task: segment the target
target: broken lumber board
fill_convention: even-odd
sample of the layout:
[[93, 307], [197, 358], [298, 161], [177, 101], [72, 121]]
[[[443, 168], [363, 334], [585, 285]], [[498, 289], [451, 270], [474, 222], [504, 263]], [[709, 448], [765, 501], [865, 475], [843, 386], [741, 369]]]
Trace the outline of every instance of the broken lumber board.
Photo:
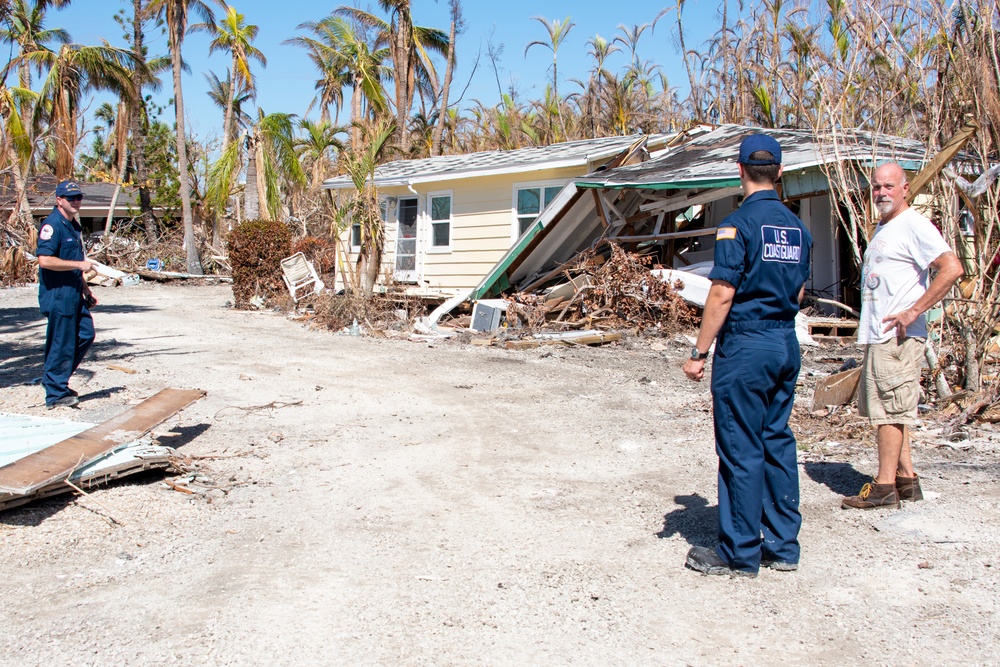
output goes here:
[[812, 410], [817, 411], [827, 406], [848, 404], [853, 397], [857, 389], [861, 374], [861, 368], [856, 368], [836, 373], [821, 380], [816, 386], [813, 397]]
[[152, 397], [129, 409], [120, 415], [81, 433], [18, 460], [0, 469], [0, 493], [29, 494], [62, 479], [67, 478], [77, 468], [88, 463], [121, 445], [141, 437], [163, 421], [204, 396], [206, 392], [199, 390], [164, 389]]
[[858, 320], [835, 318], [826, 318], [810, 317], [808, 320], [808, 327], [810, 335], [820, 335], [834, 337], [847, 337], [856, 336], [858, 325]]
[[507, 349], [521, 350], [535, 348], [545, 345], [593, 345], [611, 342], [615, 342], [621, 340], [621, 334], [617, 333], [610, 333], [606, 334], [596, 334], [566, 339], [567, 338], [531, 339], [527, 340], [509, 341], [505, 344]]

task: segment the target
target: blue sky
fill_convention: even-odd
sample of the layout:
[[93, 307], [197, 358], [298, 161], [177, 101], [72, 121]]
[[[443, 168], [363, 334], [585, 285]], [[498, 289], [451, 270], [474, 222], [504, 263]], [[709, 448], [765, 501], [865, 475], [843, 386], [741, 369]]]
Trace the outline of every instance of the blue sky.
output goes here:
[[[632, 0], [622, 5], [574, 0], [501, 0], [463, 0], [466, 29], [458, 38], [458, 66], [451, 101], [469, 84], [460, 106], [467, 109], [476, 98], [491, 106], [498, 101], [497, 82], [485, 52], [488, 39], [502, 48], [500, 80], [505, 89], [513, 81], [525, 100], [541, 97], [547, 80], [551, 79], [551, 51], [535, 46], [525, 55], [525, 46], [532, 40], [547, 40], [546, 30], [533, 16], [564, 20], [569, 15], [576, 24], [559, 50], [560, 94], [576, 90], [570, 78], [584, 79], [593, 62], [587, 56], [586, 42], [596, 34], [611, 39], [620, 33], [616, 26], [650, 23], [667, 3], [651, 0]], [[306, 0], [266, 1], [235, 0], [232, 5], [261, 30], [255, 44], [269, 60], [266, 69], [256, 65], [258, 94], [256, 103], [267, 112], [304, 113], [313, 95], [316, 73], [302, 49], [280, 43], [298, 33], [296, 25], [325, 17], [339, 4]], [[184, 56], [192, 71], [184, 76], [184, 97], [189, 126], [202, 139], [221, 133], [222, 115], [207, 97], [204, 73], [211, 70], [223, 79], [230, 59], [220, 52], [208, 57], [208, 35], [191, 33], [184, 42]], [[76, 43], [97, 45], [103, 38], [115, 45], [123, 45], [121, 30], [113, 19], [113, 12], [123, 8], [130, 16], [131, 0], [76, 0], [69, 7], [49, 12], [47, 26], [67, 28]], [[674, 13], [659, 21], [655, 33], [647, 29], [639, 43], [639, 57], [662, 65], [672, 85], [685, 90], [687, 85], [674, 34]], [[718, 3], [688, 1], [683, 12], [689, 49], [700, 46], [718, 28]], [[448, 30], [448, 0], [413, 0], [413, 13], [416, 24]], [[166, 36], [148, 35], [151, 54], [166, 53]], [[626, 64], [626, 55], [618, 53], [609, 60], [609, 68], [616, 72]], [[159, 98], [164, 104], [171, 94], [170, 73], [166, 73]], [[378, 4], [361, 2], [361, 6], [379, 14]], [[476, 72], [471, 72], [477, 53], [481, 54]], [[164, 112], [164, 120], [173, 120], [172, 108]]]

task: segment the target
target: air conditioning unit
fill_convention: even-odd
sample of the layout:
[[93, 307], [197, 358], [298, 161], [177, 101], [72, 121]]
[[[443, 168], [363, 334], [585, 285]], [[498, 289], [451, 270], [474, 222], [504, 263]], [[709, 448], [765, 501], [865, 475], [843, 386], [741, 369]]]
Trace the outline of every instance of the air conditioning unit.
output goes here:
[[477, 301], [474, 307], [472, 315], [472, 322], [470, 328], [475, 331], [482, 332], [491, 332], [499, 328], [502, 319], [506, 312], [506, 302], [501, 299], [489, 299]]

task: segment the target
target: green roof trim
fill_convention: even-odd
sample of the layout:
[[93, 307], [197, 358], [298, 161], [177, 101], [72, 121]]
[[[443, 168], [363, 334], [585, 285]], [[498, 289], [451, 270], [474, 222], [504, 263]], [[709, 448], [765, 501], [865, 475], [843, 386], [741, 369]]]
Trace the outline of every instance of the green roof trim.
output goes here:
[[720, 178], [694, 181], [642, 183], [638, 182], [609, 184], [602, 182], [574, 181], [575, 185], [579, 188], [608, 189], [616, 190], [629, 189], [664, 190], [675, 190], [701, 188], [721, 188], [732, 187], [740, 185], [740, 178]]
[[471, 301], [497, 296], [504, 290], [511, 286], [506, 271], [543, 228], [541, 221], [537, 219], [532, 225], [511, 249], [503, 259], [493, 269], [480, 284], [481, 286], [471, 292], [467, 300]]

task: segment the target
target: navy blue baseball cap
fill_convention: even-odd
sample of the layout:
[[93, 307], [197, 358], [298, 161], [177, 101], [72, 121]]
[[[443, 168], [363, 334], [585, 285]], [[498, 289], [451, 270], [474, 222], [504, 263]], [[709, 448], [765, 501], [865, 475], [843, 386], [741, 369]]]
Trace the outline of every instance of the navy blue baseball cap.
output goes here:
[[67, 197], [79, 195], [82, 196], [84, 193], [76, 181], [69, 180], [61, 182], [57, 185], [56, 192], [56, 197]]
[[[741, 142], [739, 154], [738, 162], [745, 165], [752, 165], [757, 166], [781, 164], [782, 155], [780, 146], [776, 140], [769, 136], [764, 134], [753, 134], [748, 136]], [[755, 151], [767, 151], [773, 155], [773, 160], [754, 160], [749, 158]]]

